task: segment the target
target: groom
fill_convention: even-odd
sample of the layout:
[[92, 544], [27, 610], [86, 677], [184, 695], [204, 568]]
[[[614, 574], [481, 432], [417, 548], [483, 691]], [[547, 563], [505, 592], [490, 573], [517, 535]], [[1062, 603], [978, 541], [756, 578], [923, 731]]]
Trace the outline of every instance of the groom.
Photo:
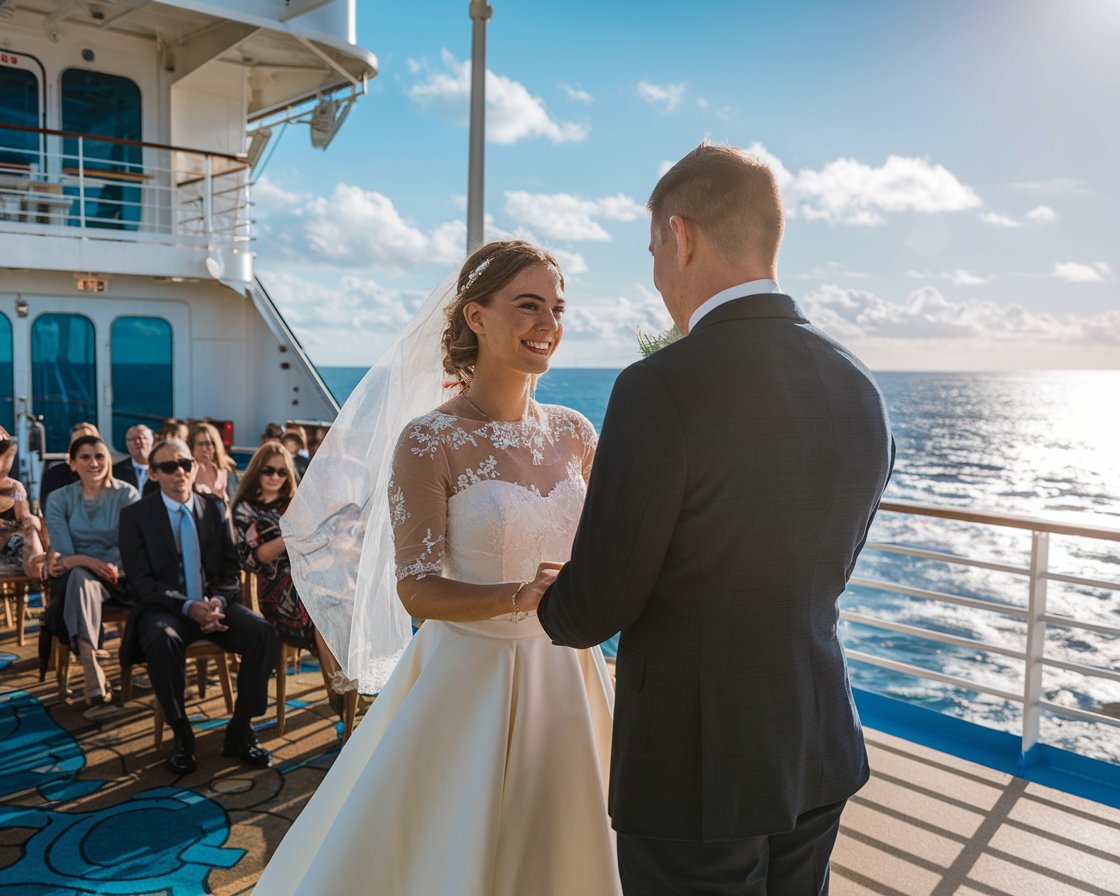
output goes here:
[[866, 751], [837, 633], [837, 602], [852, 571], [893, 466], [893, 446], [882, 396], [868, 371], [851, 353], [811, 325], [774, 279], [784, 220], [777, 185], [766, 164], [738, 149], [704, 142], [663, 175], [649, 199], [654, 282], [683, 338], [621, 372], [612, 392], [572, 556], [538, 606], [539, 621], [556, 643], [586, 648], [620, 631], [609, 808], [617, 833], [621, 880], [627, 894], [827, 894], [829, 859], [845, 802], [869, 777]]

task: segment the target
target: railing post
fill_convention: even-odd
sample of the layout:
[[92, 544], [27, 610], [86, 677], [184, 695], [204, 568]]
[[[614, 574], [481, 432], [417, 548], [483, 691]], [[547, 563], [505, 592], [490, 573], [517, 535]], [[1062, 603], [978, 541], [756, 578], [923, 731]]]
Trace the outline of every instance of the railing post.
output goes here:
[[209, 237], [213, 232], [213, 193], [212, 170], [212, 157], [208, 153], [204, 157], [203, 201], [204, 231]]
[[78, 182], [79, 195], [78, 199], [79, 215], [79, 227], [84, 230], [86, 225], [85, 204], [85, 176], [84, 153], [84, 138], [80, 136], [77, 139], [78, 161]]
[[1032, 536], [1029, 587], [1028, 621], [1025, 653], [1023, 726], [1022, 735], [1022, 754], [1025, 762], [1028, 754], [1037, 744], [1040, 731], [1043, 666], [1045, 647], [1046, 624], [1043, 618], [1046, 613], [1049, 532], [1033, 531]]

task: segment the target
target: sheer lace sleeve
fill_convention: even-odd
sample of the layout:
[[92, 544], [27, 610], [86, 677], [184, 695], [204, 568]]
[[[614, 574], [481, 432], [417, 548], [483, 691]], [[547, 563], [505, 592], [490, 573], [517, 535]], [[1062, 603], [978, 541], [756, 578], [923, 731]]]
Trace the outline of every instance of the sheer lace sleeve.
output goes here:
[[447, 504], [452, 485], [446, 450], [429, 416], [410, 423], [401, 435], [393, 459], [388, 495], [395, 552], [395, 568], [397, 581], [412, 576], [422, 578], [427, 575], [441, 573], [446, 550]]
[[571, 426], [580, 456], [582, 477], [586, 483], [589, 478], [597, 444], [597, 434], [592, 424], [588, 418], [576, 410], [569, 408], [564, 408], [568, 422]]

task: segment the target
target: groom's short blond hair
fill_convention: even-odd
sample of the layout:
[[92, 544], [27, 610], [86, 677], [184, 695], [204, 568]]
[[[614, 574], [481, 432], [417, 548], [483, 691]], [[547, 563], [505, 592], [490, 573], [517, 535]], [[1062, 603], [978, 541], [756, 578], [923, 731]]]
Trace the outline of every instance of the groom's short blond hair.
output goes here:
[[668, 170], [659, 180], [646, 205], [662, 233], [668, 233], [668, 219], [675, 214], [696, 224], [725, 260], [734, 263], [746, 253], [776, 265], [784, 224], [780, 194], [772, 171], [763, 160], [737, 147], [713, 144], [705, 140]]

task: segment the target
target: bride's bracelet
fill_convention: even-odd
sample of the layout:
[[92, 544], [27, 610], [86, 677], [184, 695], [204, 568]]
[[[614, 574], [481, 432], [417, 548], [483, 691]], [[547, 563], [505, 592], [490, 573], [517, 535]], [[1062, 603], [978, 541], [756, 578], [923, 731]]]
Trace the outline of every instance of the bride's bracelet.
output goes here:
[[511, 615], [511, 621], [514, 623], [519, 623], [530, 616], [528, 612], [518, 608], [517, 599], [522, 590], [529, 582], [521, 582], [512, 595], [512, 605], [513, 609]]

